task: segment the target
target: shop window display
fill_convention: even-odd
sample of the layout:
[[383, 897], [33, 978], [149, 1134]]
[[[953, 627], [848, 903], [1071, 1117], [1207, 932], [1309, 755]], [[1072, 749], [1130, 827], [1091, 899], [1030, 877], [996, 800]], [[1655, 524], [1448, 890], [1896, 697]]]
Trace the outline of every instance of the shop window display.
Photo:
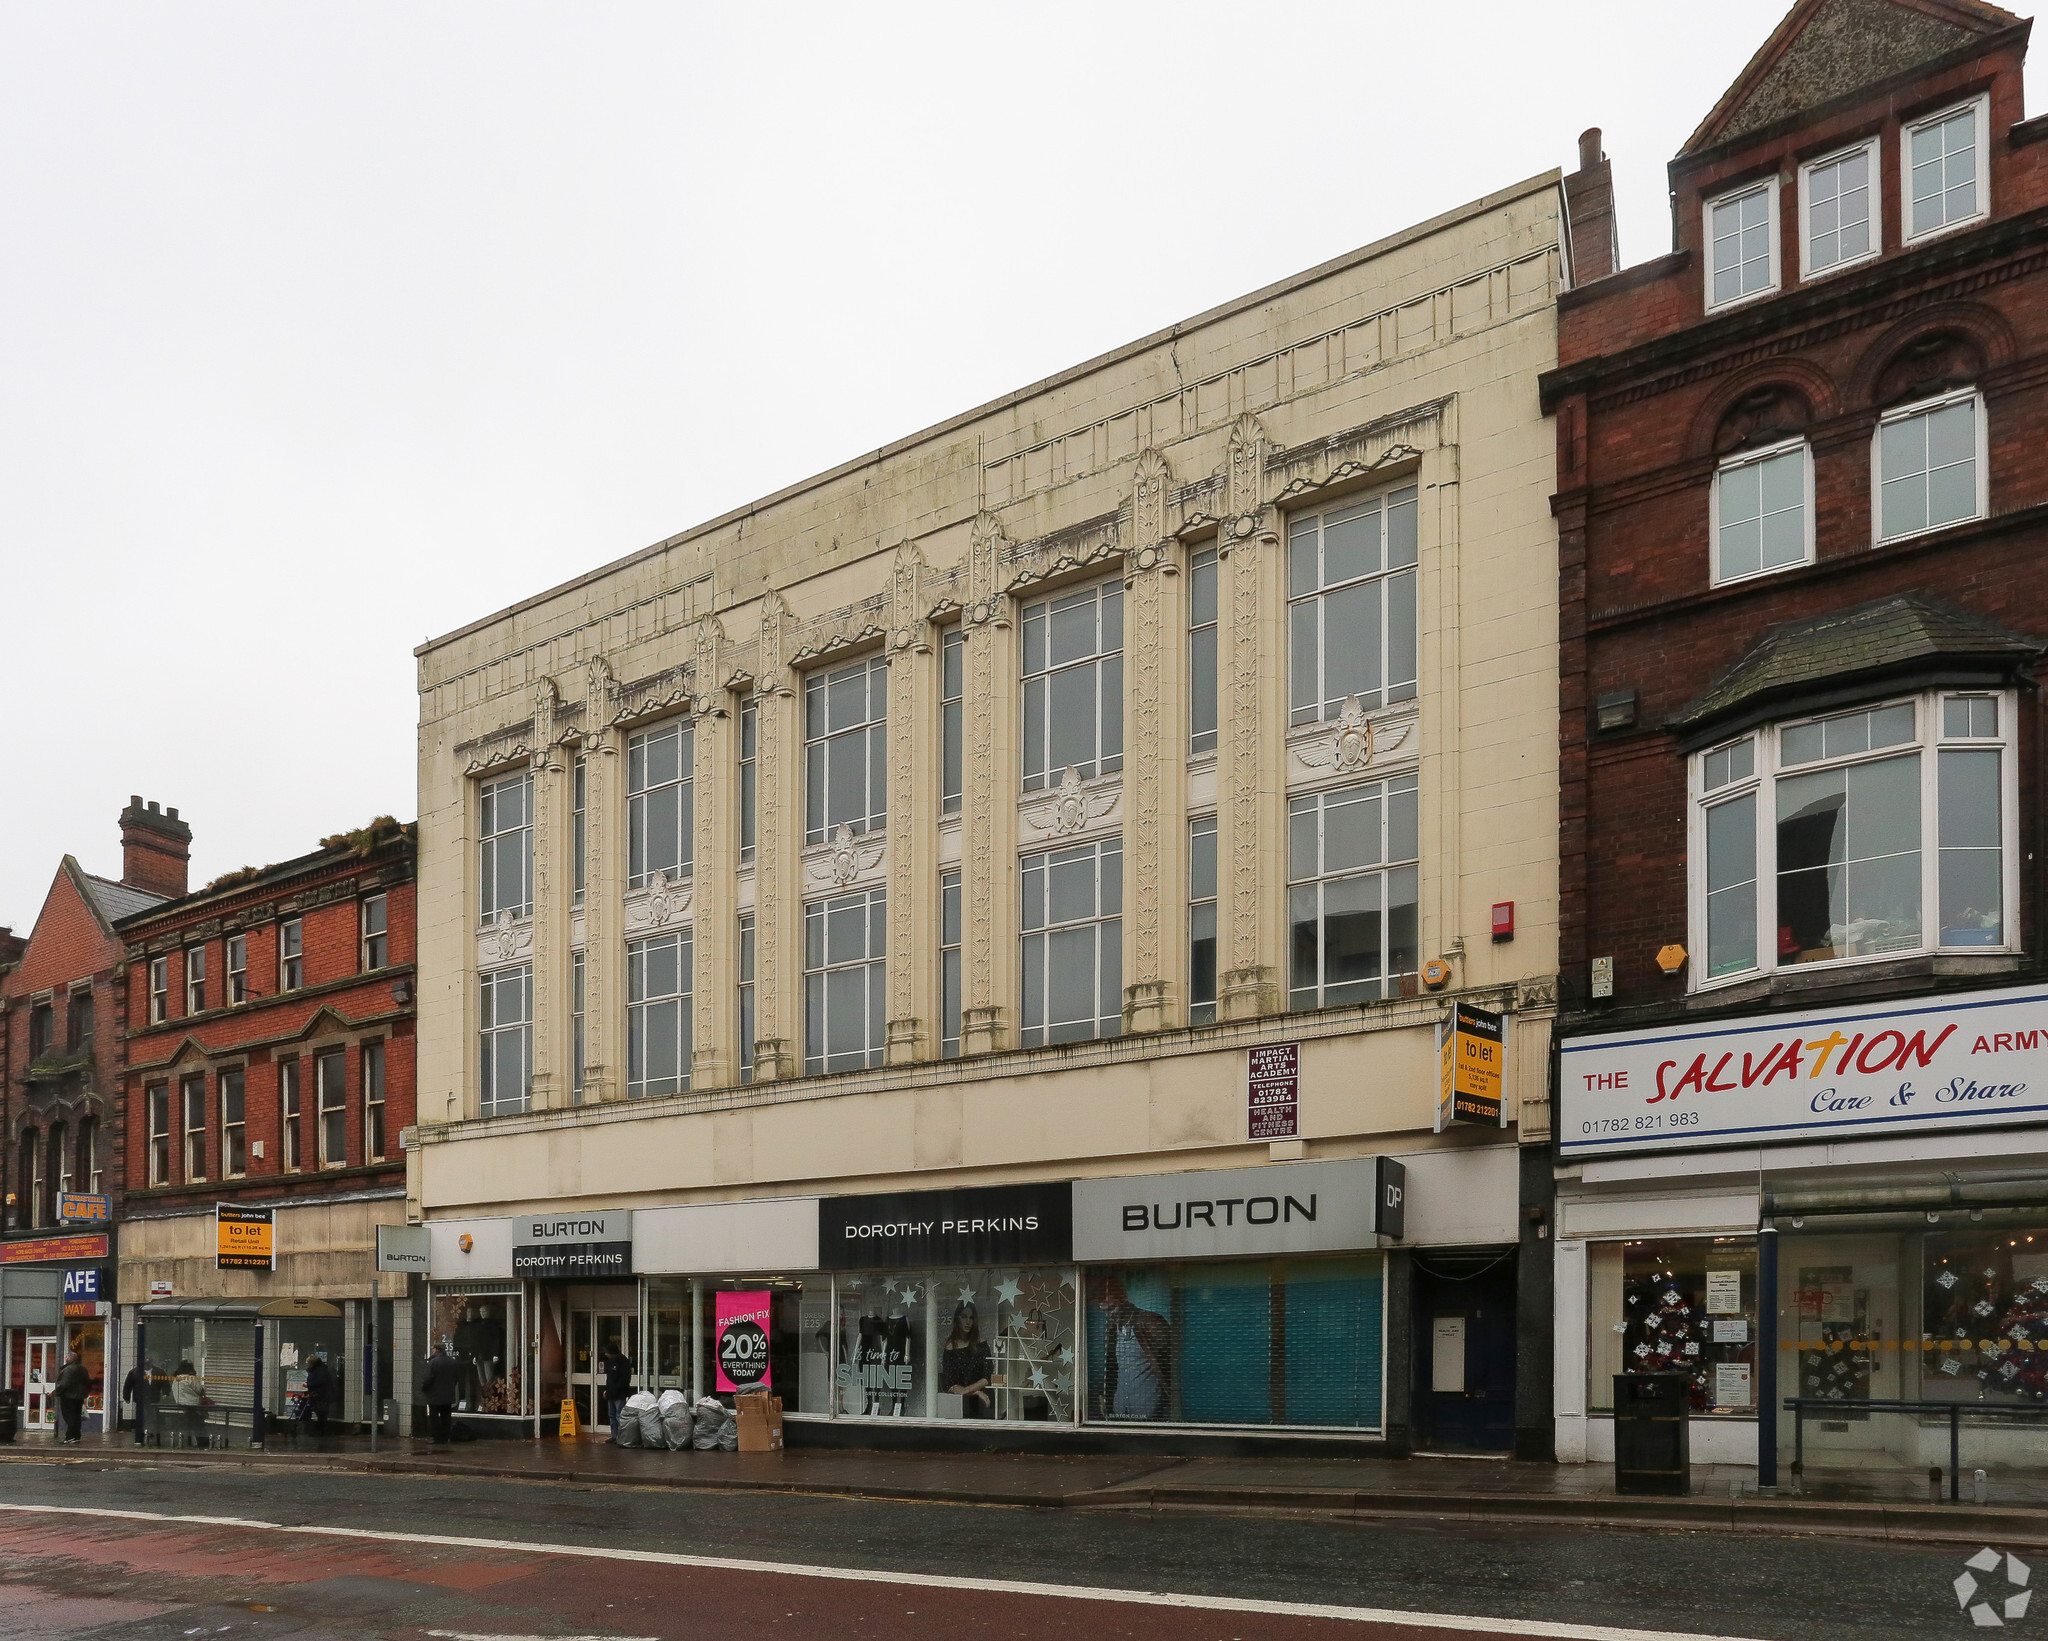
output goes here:
[[487, 1415], [519, 1415], [524, 1410], [522, 1360], [518, 1346], [523, 1334], [517, 1322], [521, 1296], [516, 1292], [434, 1294], [432, 1301], [431, 1341], [452, 1355], [458, 1368], [457, 1412]]
[[1683, 1373], [1689, 1376], [1689, 1403], [1693, 1414], [1754, 1415], [1757, 1336], [1755, 1237], [1650, 1239], [1592, 1245], [1588, 1251], [1590, 1346], [1588, 1407], [1611, 1412], [1614, 1375], [1621, 1373]]
[[1087, 1272], [1088, 1415], [1091, 1421], [1379, 1428], [1383, 1421], [1383, 1267], [1379, 1257], [1361, 1257], [1102, 1267]]
[[838, 1327], [835, 1378], [841, 1416], [926, 1418], [1069, 1423], [1073, 1419], [1074, 1349], [1074, 1285], [1070, 1274], [1056, 1269], [1011, 1267], [847, 1275], [837, 1278]]
[[2048, 1249], [2048, 1234], [2015, 1232], [1927, 1234], [1923, 1264], [1922, 1397], [1931, 1400], [1981, 1400], [2036, 1405], [2048, 1399]]

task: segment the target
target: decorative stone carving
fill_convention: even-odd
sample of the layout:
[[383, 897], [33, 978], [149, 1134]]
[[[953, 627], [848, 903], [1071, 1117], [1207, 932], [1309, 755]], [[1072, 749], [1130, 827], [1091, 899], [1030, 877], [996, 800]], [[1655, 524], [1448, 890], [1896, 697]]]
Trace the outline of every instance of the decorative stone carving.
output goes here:
[[1395, 752], [1405, 744], [1418, 722], [1412, 714], [1379, 721], [1370, 720], [1356, 696], [1349, 697], [1339, 718], [1328, 734], [1292, 743], [1293, 756], [1306, 767], [1346, 774], [1361, 772], [1378, 758]]
[[532, 951], [533, 935], [530, 920], [515, 921], [508, 910], [501, 909], [478, 935], [479, 966], [495, 966], [513, 962]]
[[626, 924], [629, 932], [659, 931], [683, 919], [692, 902], [694, 879], [675, 880], [663, 869], [657, 872], [651, 883], [639, 898], [628, 895], [626, 903]]
[[1051, 798], [1025, 805], [1020, 812], [1024, 823], [1039, 833], [1057, 837], [1068, 837], [1081, 832], [1094, 822], [1109, 817], [1117, 808], [1122, 798], [1122, 784], [1120, 780], [1106, 786], [1084, 787], [1073, 766], [1066, 766]]
[[1011, 590], [1020, 589], [1054, 575], [1108, 561], [1124, 551], [1124, 516], [1121, 511], [1096, 517], [1021, 544], [1002, 548], [1000, 555], [1001, 564], [1016, 571], [1004, 585]]
[[823, 852], [807, 862], [807, 876], [814, 882], [844, 888], [882, 863], [886, 848], [886, 838], [878, 836], [856, 837], [849, 823], [841, 823]]
[[534, 722], [530, 719], [522, 723], [508, 726], [456, 748], [457, 754], [466, 754], [465, 774], [474, 775], [530, 758], [535, 744]]

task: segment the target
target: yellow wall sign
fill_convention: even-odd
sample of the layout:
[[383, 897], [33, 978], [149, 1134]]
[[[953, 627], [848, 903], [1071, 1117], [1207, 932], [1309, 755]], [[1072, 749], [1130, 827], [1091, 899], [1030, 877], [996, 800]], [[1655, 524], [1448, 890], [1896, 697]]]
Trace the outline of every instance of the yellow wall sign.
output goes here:
[[561, 1401], [558, 1432], [559, 1439], [567, 1440], [579, 1438], [581, 1433], [580, 1419], [576, 1402], [572, 1397]]
[[216, 1208], [216, 1269], [274, 1271], [274, 1210], [270, 1208], [249, 1208], [218, 1204]]
[[1439, 1025], [1439, 1095], [1437, 1129], [1441, 1132], [1452, 1120], [1504, 1127], [1503, 1103], [1504, 1025], [1502, 1014], [1461, 1002], [1454, 1005], [1451, 1017]]

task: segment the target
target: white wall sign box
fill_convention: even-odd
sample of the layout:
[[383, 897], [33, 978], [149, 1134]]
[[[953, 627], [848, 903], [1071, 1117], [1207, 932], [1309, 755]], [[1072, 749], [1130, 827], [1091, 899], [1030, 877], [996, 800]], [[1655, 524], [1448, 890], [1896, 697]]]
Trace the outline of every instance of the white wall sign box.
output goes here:
[[1363, 1159], [1075, 1181], [1073, 1188], [1074, 1258], [1085, 1263], [1373, 1249], [1376, 1184], [1374, 1159]]

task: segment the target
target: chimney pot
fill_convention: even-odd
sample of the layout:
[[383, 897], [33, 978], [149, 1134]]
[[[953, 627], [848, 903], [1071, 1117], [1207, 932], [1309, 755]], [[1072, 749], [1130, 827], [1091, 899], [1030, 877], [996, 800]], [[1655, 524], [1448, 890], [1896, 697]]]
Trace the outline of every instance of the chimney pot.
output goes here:
[[140, 808], [142, 805], [142, 800], [139, 794], [132, 794], [130, 798], [129, 803], [131, 808]]
[[1598, 164], [1604, 158], [1601, 145], [1603, 132], [1597, 127], [1591, 127], [1579, 136], [1579, 169], [1589, 169]]
[[157, 800], [150, 800], [147, 804], [147, 809], [149, 813], [154, 814], [159, 812], [159, 804]]
[[168, 818], [174, 820], [178, 818], [178, 809], [174, 806], [167, 808], [166, 814]]

